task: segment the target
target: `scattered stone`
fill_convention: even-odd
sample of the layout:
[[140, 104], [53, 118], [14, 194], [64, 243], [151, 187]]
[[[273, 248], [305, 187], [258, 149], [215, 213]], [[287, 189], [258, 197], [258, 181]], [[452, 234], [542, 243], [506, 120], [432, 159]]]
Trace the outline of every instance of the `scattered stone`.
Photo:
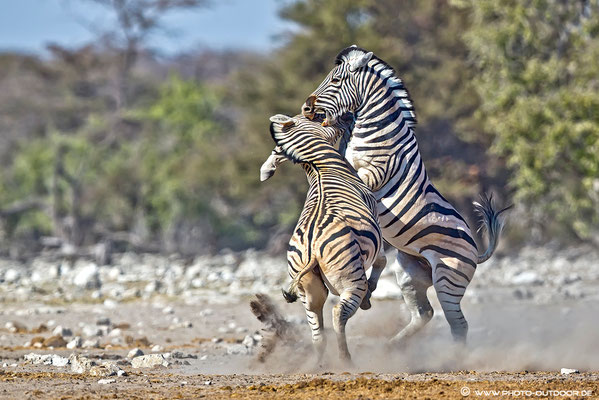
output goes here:
[[242, 344], [249, 348], [252, 348], [258, 344], [254, 337], [250, 335], [246, 335], [243, 341], [242, 340]]
[[201, 361], [206, 361], [208, 359], [208, 355], [202, 355], [200, 358]]
[[45, 365], [66, 366], [69, 363], [68, 359], [55, 354], [44, 354], [30, 353], [23, 356], [24, 360], [29, 363], [36, 365], [42, 364]]
[[580, 373], [580, 371], [576, 369], [566, 368], [561, 368], [561, 374], [565, 375], [574, 374]]
[[127, 356], [129, 358], [133, 358], [144, 355], [143, 351], [138, 348], [133, 348], [135, 349], [130, 350]]
[[95, 326], [89, 325], [85, 325], [82, 330], [83, 335], [87, 337], [91, 337], [100, 336], [103, 334], [103, 330]]
[[5, 329], [12, 333], [27, 333], [27, 327], [23, 324], [17, 321], [10, 321], [5, 324]]
[[105, 379], [101, 379], [96, 383], [101, 384], [111, 384], [116, 382], [116, 379], [112, 378], [103, 378]]
[[30, 345], [33, 346], [38, 343], [42, 346], [45, 339], [43, 336], [34, 336], [30, 341]]
[[106, 308], [113, 309], [117, 308], [119, 304], [120, 303], [113, 299], [105, 299], [103, 303], [103, 304]]
[[18, 282], [21, 278], [21, 273], [18, 269], [10, 268], [5, 272], [4, 277], [4, 281], [7, 283], [14, 283]]
[[60, 325], [59, 325], [53, 330], [53, 334], [56, 335], [58, 335], [64, 337], [69, 337], [73, 335], [72, 331], [71, 330]]
[[511, 283], [514, 285], [523, 285], [521, 286], [531, 285], [536, 286], [543, 285], [544, 281], [538, 274], [537, 272], [533, 271], [525, 271], [518, 274], [511, 279]]
[[101, 283], [99, 274], [99, 270], [98, 266], [94, 263], [89, 263], [89, 264], [79, 269], [73, 279], [73, 284], [79, 287], [86, 289], [97, 289], [101, 287]]
[[71, 340], [71, 341], [67, 343], [66, 347], [67, 349], [71, 349], [80, 348], [82, 345], [82, 340], [80, 336], [76, 336], [76, 337]]
[[60, 355], [53, 354], [51, 360], [52, 362], [50, 363], [54, 366], [61, 367], [67, 366], [69, 363], [70, 362], [68, 358], [60, 356]]
[[157, 344], [153, 346], [152, 345], [151, 351], [154, 352], [162, 352], [164, 350], [163, 346]]
[[223, 340], [222, 338], [216, 337], [211, 339], [211, 342], [215, 344], [221, 343]]
[[227, 349], [227, 354], [232, 355], [245, 355], [249, 354], [249, 350], [248, 349], [245, 345], [241, 344], [236, 344], [229, 346]]
[[96, 363], [86, 357], [80, 356], [76, 354], [71, 354], [69, 359], [71, 366], [71, 372], [79, 373], [81, 374], [86, 372], [90, 370], [94, 366], [96, 366]]
[[111, 376], [117, 376], [121, 368], [117, 364], [110, 362], [106, 362], [101, 365], [96, 365], [91, 367], [88, 373], [92, 376], [106, 377]]
[[165, 314], [173, 314], [174, 312], [174, 311], [173, 307], [169, 306], [168, 306], [164, 308], [162, 312]]
[[125, 337], [125, 341], [128, 345], [136, 347], [149, 347], [151, 344], [147, 338], [143, 337], [135, 339], [132, 336], [128, 335]]
[[532, 299], [534, 296], [532, 292], [527, 288], [516, 288], [513, 293], [514, 297], [518, 299], [519, 300]]
[[213, 315], [214, 311], [212, 309], [208, 308], [203, 310], [198, 314], [202, 317], [205, 317]]
[[179, 351], [175, 351], [170, 353], [169, 352], [171, 358], [178, 359], [195, 359], [199, 358], [195, 355], [188, 353], [187, 354]]
[[101, 317], [96, 321], [96, 325], [101, 326], [110, 326], [111, 324], [111, 320], [107, 317]]
[[167, 368], [170, 364], [164, 357], [162, 354], [151, 354], [149, 355], [145, 355], [136, 357], [132, 359], [131, 363], [133, 368], [150, 368], [155, 367], [161, 365]]
[[116, 329], [126, 330], [131, 328], [131, 325], [129, 323], [123, 322], [124, 323], [115, 324], [113, 328]]
[[83, 348], [99, 348], [100, 346], [100, 344], [99, 339], [88, 339], [83, 342], [81, 346]]
[[50, 337], [45, 340], [44, 339], [43, 346], [46, 347], [55, 347], [53, 348], [60, 347], [65, 347], [67, 343], [63, 338], [63, 337], [59, 335], [55, 335]]
[[38, 326], [38, 327], [34, 328], [29, 332], [37, 334], [42, 333], [48, 331], [48, 327], [44, 324], [43, 323]]
[[118, 337], [122, 335], [122, 330], [118, 328], [116, 328], [111, 331], [110, 330], [109, 336], [112, 337]]

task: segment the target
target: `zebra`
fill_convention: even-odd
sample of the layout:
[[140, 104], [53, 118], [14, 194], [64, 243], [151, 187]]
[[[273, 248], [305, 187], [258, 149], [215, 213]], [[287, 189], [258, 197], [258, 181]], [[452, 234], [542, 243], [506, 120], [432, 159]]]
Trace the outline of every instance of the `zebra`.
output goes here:
[[[382, 235], [379, 227], [375, 199], [370, 190], [359, 178], [337, 151], [323, 136], [337, 134], [334, 127], [325, 127], [300, 115], [293, 118], [279, 114], [270, 118], [270, 131], [274, 141], [283, 154], [295, 163], [301, 164], [307, 176], [309, 187], [304, 207], [290, 241], [287, 253], [288, 271], [292, 279], [289, 289], [282, 292], [287, 302], [295, 302], [299, 294], [304, 305], [314, 344], [320, 361], [324, 353], [325, 343], [323, 332], [323, 307], [329, 292], [340, 296], [340, 302], [333, 307], [333, 327], [337, 337], [340, 358], [344, 361], [351, 361], [345, 334], [346, 321], [357, 311], [358, 306], [368, 309], [370, 305], [368, 299], [386, 263], [382, 250]], [[371, 280], [367, 280], [365, 272], [372, 266]]]
[[466, 342], [468, 325], [461, 308], [461, 301], [478, 265], [489, 259], [496, 249], [504, 223], [503, 214], [509, 207], [496, 211], [492, 197], [481, 196], [481, 202], [474, 202], [475, 210], [481, 215], [482, 225], [488, 232], [489, 245], [483, 253], [479, 253], [468, 224], [452, 205], [440, 194], [429, 179], [419, 152], [415, 135], [416, 115], [408, 91], [391, 66], [371, 53], [354, 45], [341, 51], [335, 59], [335, 66], [302, 106], [302, 114], [308, 118], [324, 118], [322, 126], [334, 126], [347, 111], [353, 113], [355, 119], [353, 131], [344, 138], [340, 151], [362, 180], [373, 192], [377, 200], [380, 225], [385, 240], [398, 250], [397, 260], [401, 271], [397, 273], [397, 280], [411, 315], [410, 322], [389, 341], [398, 345], [417, 332], [432, 319], [434, 312], [425, 292], [433, 285], [454, 339], [460, 342]]

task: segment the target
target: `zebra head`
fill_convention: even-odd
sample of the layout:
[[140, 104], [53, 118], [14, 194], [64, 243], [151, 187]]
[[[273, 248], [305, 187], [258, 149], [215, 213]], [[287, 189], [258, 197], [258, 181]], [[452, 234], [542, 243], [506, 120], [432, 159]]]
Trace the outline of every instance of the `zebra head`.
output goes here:
[[[344, 139], [351, 134], [354, 124], [354, 118], [351, 113], [347, 113], [340, 117], [337, 124], [333, 127], [323, 127], [318, 124], [319, 120], [316, 118], [312, 119], [310, 127], [315, 134], [320, 136], [333, 146], [342, 134]], [[267, 159], [262, 165], [260, 169], [260, 181], [265, 181], [273, 176], [278, 166], [288, 159], [286, 155], [283, 151], [280, 146], [276, 146]], [[284, 129], [285, 125], [290, 129], [291, 123], [295, 124], [294, 118], [279, 114], [271, 117], [271, 122], [284, 125], [280, 129]], [[298, 120], [308, 120], [304, 117], [298, 114]], [[271, 125], [271, 130], [274, 128]]]
[[354, 45], [343, 50], [337, 55], [335, 62], [336, 65], [319, 86], [307, 99], [302, 108], [303, 115], [311, 119], [319, 115], [324, 117], [323, 126], [334, 125], [339, 117], [347, 112], [353, 112], [361, 106], [362, 98], [360, 87], [360, 72], [366, 68], [373, 57], [373, 53], [360, 48]]
[[279, 151], [294, 162], [299, 163], [308, 163], [316, 161], [332, 151], [333, 153], [338, 154], [332, 144], [343, 132], [336, 127], [323, 126], [316, 121], [313, 121], [301, 115], [291, 117], [280, 114], [270, 117], [270, 132], [277, 146], [274, 151]]

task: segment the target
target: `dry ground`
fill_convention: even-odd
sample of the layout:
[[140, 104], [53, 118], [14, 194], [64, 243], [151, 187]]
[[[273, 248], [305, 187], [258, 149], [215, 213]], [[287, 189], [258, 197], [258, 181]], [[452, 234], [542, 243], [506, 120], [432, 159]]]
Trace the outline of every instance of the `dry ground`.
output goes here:
[[[356, 365], [351, 369], [336, 362], [335, 336], [329, 331], [327, 365], [315, 367], [309, 344], [309, 327], [297, 324], [304, 338], [293, 348], [281, 346], [264, 365], [255, 360], [256, 348], [252, 354], [229, 354], [228, 348], [260, 330], [260, 323], [249, 313], [248, 298], [228, 298], [185, 304], [175, 298], [120, 304], [116, 307], [77, 304], [50, 307], [33, 304], [5, 304], [0, 317], [0, 327], [11, 321], [22, 323], [30, 330], [50, 321], [71, 328], [77, 335], [84, 324], [94, 324], [99, 318], [109, 317], [113, 324], [124, 326], [122, 335], [139, 339], [146, 337], [150, 345], [142, 348], [146, 354], [151, 353], [150, 346], [156, 344], [163, 346], [163, 352], [181, 351], [194, 356], [184, 364], [148, 369], [135, 369], [126, 363], [127, 352], [136, 344], [105, 346], [113, 339], [106, 335], [100, 337], [101, 349], [40, 349], [22, 346], [36, 333], [28, 332], [13, 333], [0, 329], [0, 398], [96, 399], [111, 398], [153, 399], [158, 398], [258, 399], [269, 398], [302, 399], [461, 399], [466, 387], [471, 398], [599, 398], [599, 346], [596, 316], [599, 306], [594, 302], [576, 302], [542, 306], [524, 302], [466, 304], [464, 308], [471, 327], [468, 346], [460, 349], [452, 344], [447, 324], [439, 313], [420, 335], [403, 348], [390, 350], [385, 345], [387, 338], [405, 323], [407, 315], [399, 300], [374, 301], [372, 310], [359, 312], [348, 324], [348, 340]], [[67, 355], [77, 353], [96, 359], [120, 360], [127, 375], [107, 384], [98, 384], [99, 377], [70, 372], [69, 368], [24, 363], [23, 355], [31, 353]], [[287, 316], [304, 317], [301, 304], [281, 304], [281, 309]], [[559, 374], [562, 367], [579, 369], [582, 373], [567, 375]], [[193, 327], [172, 326], [175, 321], [191, 320]], [[328, 303], [325, 324], [330, 327]]]

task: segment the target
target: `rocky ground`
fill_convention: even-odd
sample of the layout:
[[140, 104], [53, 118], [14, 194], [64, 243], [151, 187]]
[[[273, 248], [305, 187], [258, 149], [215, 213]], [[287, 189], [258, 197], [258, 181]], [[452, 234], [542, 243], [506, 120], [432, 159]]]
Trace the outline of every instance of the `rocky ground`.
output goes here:
[[[599, 252], [583, 247], [566, 250], [525, 248], [516, 255], [497, 257], [480, 266], [463, 304], [471, 328], [467, 347], [455, 347], [440, 310], [419, 336], [400, 349], [387, 349], [385, 341], [408, 321], [394, 277], [395, 264], [390, 263], [375, 295], [372, 310], [358, 312], [347, 325], [348, 340], [354, 359], [354, 366], [340, 365], [336, 360], [335, 336], [330, 332], [327, 363], [317, 366], [310, 349], [309, 330], [300, 304], [284, 304], [278, 290], [287, 283], [285, 259], [250, 251], [239, 254], [229, 253], [190, 260], [128, 253], [115, 256], [111, 265], [99, 266], [85, 259], [63, 260], [45, 254], [26, 264], [0, 259], [0, 397], [87, 398], [198, 398], [277, 398], [462, 398], [466, 386], [473, 397], [507, 397], [511, 396], [599, 398], [599, 321]], [[269, 293], [300, 334], [300, 340], [292, 346], [280, 346], [264, 364], [255, 360], [263, 338], [260, 324], [249, 311], [248, 302], [256, 292]], [[327, 304], [325, 325], [330, 326], [330, 308], [336, 299], [332, 297]]]

